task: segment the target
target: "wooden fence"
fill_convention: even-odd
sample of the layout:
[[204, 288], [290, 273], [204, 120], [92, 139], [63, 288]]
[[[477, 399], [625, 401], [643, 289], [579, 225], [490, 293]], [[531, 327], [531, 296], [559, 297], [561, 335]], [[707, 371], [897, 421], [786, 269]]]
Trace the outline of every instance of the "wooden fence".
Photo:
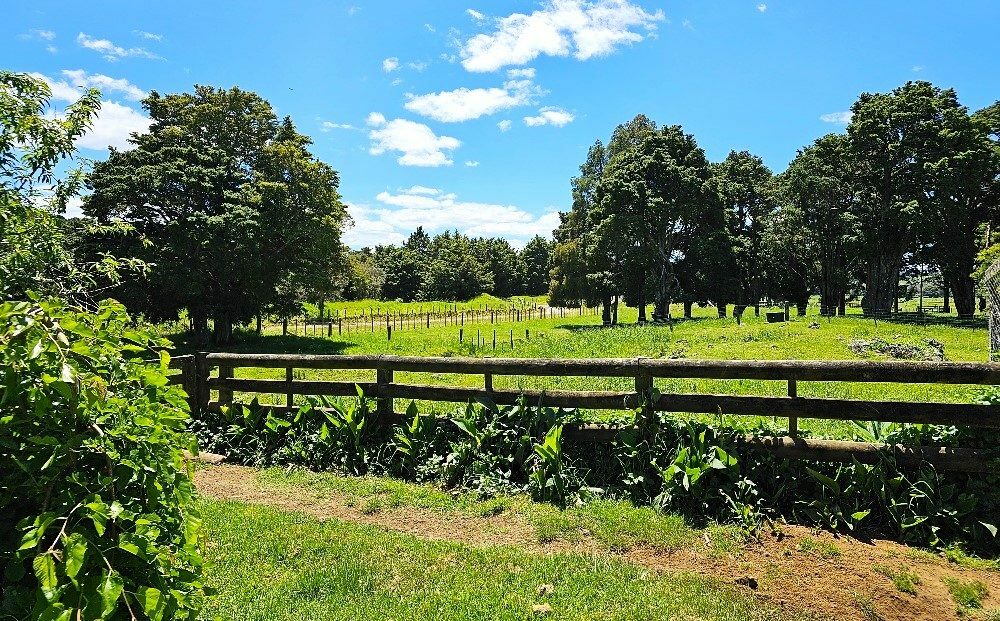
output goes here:
[[[942, 469], [978, 472], [1000, 472], [1000, 463], [977, 449], [903, 446], [886, 447], [864, 443], [801, 438], [797, 432], [799, 418], [935, 424], [1000, 429], [1000, 405], [837, 399], [798, 396], [799, 382], [835, 382], [1000, 385], [1000, 363], [856, 361], [601, 359], [501, 359], [352, 355], [205, 353], [175, 358], [173, 364], [183, 371], [172, 380], [185, 386], [194, 409], [214, 409], [234, 402], [234, 393], [282, 394], [285, 404], [269, 406], [281, 411], [295, 409], [295, 395], [354, 396], [359, 386], [367, 397], [375, 398], [379, 415], [401, 421], [394, 409], [394, 399], [459, 402], [485, 397], [500, 405], [513, 405], [520, 397], [552, 407], [604, 410], [632, 410], [643, 406], [651, 411], [788, 417], [787, 437], [747, 437], [748, 445], [789, 458], [848, 462], [877, 463], [884, 448], [891, 449], [900, 465], [910, 466], [928, 462]], [[786, 396], [662, 393], [651, 399], [657, 378], [782, 381], [788, 386]], [[628, 391], [530, 390], [494, 389], [493, 376], [576, 377], [633, 378], [635, 389]], [[482, 387], [407, 384], [394, 381], [395, 372], [417, 372], [482, 376]], [[374, 370], [375, 382], [331, 381], [295, 379], [296, 369]], [[569, 440], [611, 442], [622, 428], [596, 425], [570, 425], [563, 434]], [[284, 379], [249, 379], [233, 377], [236, 368], [284, 369]]]

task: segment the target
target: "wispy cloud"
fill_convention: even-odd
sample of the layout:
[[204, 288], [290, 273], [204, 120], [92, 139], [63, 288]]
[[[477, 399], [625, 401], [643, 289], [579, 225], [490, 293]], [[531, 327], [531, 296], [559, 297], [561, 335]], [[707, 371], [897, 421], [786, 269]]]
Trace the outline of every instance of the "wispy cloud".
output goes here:
[[77, 35], [77, 43], [83, 47], [98, 52], [108, 61], [116, 61], [123, 58], [132, 57], [137, 57], [151, 59], [162, 60], [162, 57], [142, 48], [136, 47], [126, 48], [115, 44], [111, 41], [107, 39], [97, 39], [82, 32]]
[[408, 101], [403, 105], [406, 109], [441, 122], [462, 122], [486, 116], [504, 110], [530, 104], [542, 91], [529, 79], [512, 79], [505, 82], [502, 87], [472, 89], [464, 87], [449, 91], [419, 95], [407, 94]]
[[19, 35], [19, 38], [24, 39], [34, 39], [47, 41], [51, 41], [56, 38], [56, 34], [54, 31], [46, 29], [32, 29], [23, 34]]
[[346, 123], [337, 123], [329, 121], [323, 121], [320, 126], [320, 130], [323, 132], [328, 132], [334, 129], [338, 129], [351, 130], [357, 129], [354, 125]]
[[759, 12], [764, 13], [768, 10], [768, 6], [764, 3], [759, 3], [756, 7]]
[[536, 234], [547, 236], [559, 225], [558, 210], [552, 209], [537, 217], [516, 206], [484, 202], [463, 201], [455, 194], [421, 185], [393, 192], [384, 191], [375, 196], [376, 206], [348, 204], [348, 210], [353, 220], [353, 227], [345, 231], [344, 239], [347, 244], [356, 248], [403, 241], [410, 232], [420, 225], [431, 234], [454, 228], [469, 236], [502, 236], [516, 246], [521, 246]]
[[402, 154], [396, 161], [403, 166], [434, 167], [453, 165], [453, 161], [447, 153], [456, 149], [462, 144], [458, 139], [448, 136], [438, 136], [426, 125], [399, 118], [389, 121], [380, 113], [374, 112], [368, 115], [366, 124], [373, 129], [368, 133], [371, 144], [369, 151], [372, 155], [381, 155], [388, 151], [394, 151]]
[[470, 160], [465, 162], [465, 166], [468, 167], [478, 167], [480, 163], [479, 162], [479, 161], [474, 160]]
[[565, 126], [574, 120], [575, 116], [571, 113], [563, 109], [556, 107], [548, 106], [540, 109], [538, 114], [534, 116], [526, 116], [523, 120], [526, 125], [530, 127], [546, 125], [553, 125], [559, 127]]
[[470, 16], [473, 19], [480, 22], [485, 20], [485, 15], [478, 11], [470, 8], [466, 10], [466, 14]]
[[825, 113], [818, 118], [825, 123], [841, 124], [845, 125], [849, 124], [852, 118], [852, 111], [842, 111], [841, 112]]
[[114, 93], [120, 93], [130, 100], [137, 101], [144, 99], [147, 95], [145, 91], [123, 78], [114, 78], [101, 74], [90, 74], [83, 70], [64, 70], [60, 72], [76, 87], [90, 88], [91, 87], [100, 89], [105, 96]]
[[497, 126], [501, 132], [505, 132], [512, 128], [512, 121], [506, 119], [497, 123]]
[[462, 44], [460, 54], [465, 70], [476, 72], [495, 71], [506, 66], [527, 64], [541, 55], [556, 56], [572, 56], [579, 61], [610, 54], [618, 47], [642, 41], [665, 18], [661, 10], [651, 12], [626, 0], [549, 0], [541, 9], [529, 14], [516, 13], [497, 19], [495, 32], [476, 34]]
[[163, 40], [163, 35], [146, 31], [140, 30], [132, 30], [133, 34], [147, 40], [156, 41], [158, 42]]

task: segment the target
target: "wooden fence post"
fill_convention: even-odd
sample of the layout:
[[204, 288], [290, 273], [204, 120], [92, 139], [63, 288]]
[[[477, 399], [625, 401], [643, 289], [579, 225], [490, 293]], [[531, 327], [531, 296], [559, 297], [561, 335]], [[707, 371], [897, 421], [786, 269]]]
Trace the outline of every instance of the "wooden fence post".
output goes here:
[[394, 412], [394, 400], [390, 397], [384, 396], [388, 390], [389, 386], [393, 381], [393, 370], [389, 369], [376, 369], [376, 383], [378, 392], [380, 396], [376, 398], [376, 413], [381, 422], [388, 422], [391, 418]]
[[651, 401], [651, 392], [654, 386], [654, 381], [652, 375], [645, 369], [642, 358], [636, 358], [636, 364], [637, 370], [635, 378], [635, 391], [637, 395], [638, 402], [642, 407], [643, 418], [647, 419], [651, 418], [654, 412], [654, 405]]
[[294, 371], [293, 367], [287, 367], [285, 376], [286, 390], [286, 406], [290, 412], [294, 407], [294, 389], [292, 384], [294, 377]]
[[[233, 390], [227, 386], [220, 385], [219, 390], [219, 404], [228, 406], [232, 404], [233, 400]], [[219, 380], [232, 379], [234, 370], [233, 366], [226, 364], [219, 364]]]
[[[788, 420], [788, 435], [793, 438], [797, 436], [798, 430], [798, 420], [797, 416], [790, 416]], [[788, 380], [788, 388], [787, 392], [789, 397], [793, 398], [797, 398], [797, 380]]]
[[196, 355], [195, 376], [196, 388], [195, 392], [196, 408], [197, 411], [207, 410], [207, 407], [210, 400], [210, 392], [208, 388], [208, 378], [210, 371], [210, 367], [207, 360], [207, 352], [198, 352]]

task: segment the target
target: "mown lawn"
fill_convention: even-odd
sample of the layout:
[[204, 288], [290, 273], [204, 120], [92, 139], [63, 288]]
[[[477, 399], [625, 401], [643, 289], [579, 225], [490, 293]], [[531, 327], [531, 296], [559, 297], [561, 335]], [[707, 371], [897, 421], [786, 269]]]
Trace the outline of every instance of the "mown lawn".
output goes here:
[[[632, 620], [664, 619], [741, 620], [781, 620], [791, 618], [734, 586], [692, 575], [653, 572], [606, 555], [534, 554], [512, 546], [470, 547], [448, 542], [432, 542], [370, 526], [333, 520], [323, 521], [266, 507], [235, 502], [202, 500], [200, 504], [208, 534], [208, 580], [217, 590], [202, 618], [259, 620], [408, 619], [599, 619]], [[539, 594], [542, 585], [553, 585], [551, 594]], [[532, 610], [535, 605], [548, 607], [544, 613]]]
[[[395, 329], [389, 342], [383, 329], [354, 331], [330, 337], [270, 334], [260, 338], [248, 334], [229, 350], [251, 352], [278, 352], [548, 358], [634, 357], [712, 359], [863, 359], [849, 348], [852, 341], [877, 339], [919, 345], [932, 341], [942, 344], [946, 361], [986, 361], [988, 344], [984, 320], [960, 321], [941, 315], [927, 315], [918, 319], [873, 321], [856, 314], [837, 318], [795, 317], [788, 323], [769, 324], [748, 309], [740, 326], [734, 320], [714, 318], [715, 308], [695, 309], [695, 319], [678, 321], [671, 327], [657, 325], [633, 326], [637, 310], [626, 308], [621, 313], [622, 326], [609, 329], [598, 327], [601, 318], [587, 314], [516, 323], [468, 324], [463, 329], [463, 343], [459, 343], [459, 326], [441, 326]], [[981, 389], [970, 386], [803, 382], [798, 385], [799, 396], [877, 400], [939, 401], [965, 403], [973, 401]], [[786, 394], [784, 382], [663, 379], [655, 383], [662, 392], [688, 392], [775, 395]], [[632, 390], [633, 380], [626, 378], [544, 378], [496, 376], [494, 387], [521, 389]], [[445, 374], [396, 373], [396, 382], [482, 386], [482, 377]], [[849, 423], [803, 419], [799, 428], [821, 437], [850, 438], [853, 432]], [[374, 381], [374, 372], [299, 370], [296, 379]], [[281, 379], [282, 370], [238, 369], [236, 376]], [[586, 419], [607, 421], [624, 414], [608, 412], [583, 412]], [[446, 404], [422, 404], [422, 411], [445, 413], [454, 409]], [[752, 426], [760, 422], [782, 425], [783, 421], [760, 420], [744, 417], [742, 423]], [[196, 348], [182, 343], [179, 352], [191, 351]], [[493, 350], [493, 330], [497, 332], [498, 348]], [[512, 330], [515, 339], [513, 348], [509, 345]]]

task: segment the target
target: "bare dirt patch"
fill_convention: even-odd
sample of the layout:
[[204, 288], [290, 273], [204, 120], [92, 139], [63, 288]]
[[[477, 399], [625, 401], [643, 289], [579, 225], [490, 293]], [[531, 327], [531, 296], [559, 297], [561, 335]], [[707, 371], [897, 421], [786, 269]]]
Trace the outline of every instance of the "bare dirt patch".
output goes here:
[[[961, 567], [942, 558], [889, 541], [866, 542], [798, 526], [783, 525], [778, 533], [763, 532], [760, 538], [723, 554], [709, 541], [670, 553], [640, 547], [614, 553], [624, 559], [660, 571], [686, 571], [727, 581], [755, 591], [776, 606], [802, 612], [819, 619], [871, 621], [937, 621], [962, 618], [943, 579], [978, 580], [986, 584], [991, 594], [982, 601], [984, 611], [1000, 609], [1000, 572]], [[522, 516], [508, 514], [477, 516], [409, 507], [386, 508], [372, 513], [353, 505], [344, 497], [297, 488], [270, 488], [259, 483], [255, 469], [230, 465], [201, 466], [194, 479], [199, 492], [208, 497], [266, 505], [323, 519], [337, 519], [367, 524], [428, 539], [453, 541], [472, 546], [516, 545], [541, 553], [572, 551], [602, 551], [599, 542], [589, 538], [575, 543], [540, 543], [533, 526]], [[916, 576], [915, 595], [899, 590], [890, 576], [905, 571]]]

